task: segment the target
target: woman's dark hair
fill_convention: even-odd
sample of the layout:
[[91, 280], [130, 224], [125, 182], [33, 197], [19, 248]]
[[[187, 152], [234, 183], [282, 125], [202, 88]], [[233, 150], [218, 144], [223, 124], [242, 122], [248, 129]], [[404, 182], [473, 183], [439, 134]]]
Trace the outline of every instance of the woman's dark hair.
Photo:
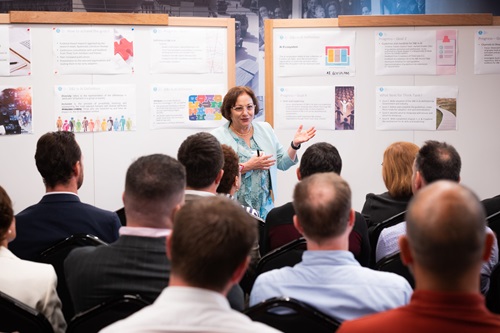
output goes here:
[[232, 122], [231, 117], [231, 108], [234, 107], [237, 100], [240, 95], [244, 94], [248, 94], [251, 98], [255, 107], [254, 118], [260, 111], [257, 98], [255, 94], [251, 88], [244, 86], [237, 86], [232, 88], [228, 91], [224, 97], [222, 104], [221, 111], [223, 117], [227, 119], [230, 123]]

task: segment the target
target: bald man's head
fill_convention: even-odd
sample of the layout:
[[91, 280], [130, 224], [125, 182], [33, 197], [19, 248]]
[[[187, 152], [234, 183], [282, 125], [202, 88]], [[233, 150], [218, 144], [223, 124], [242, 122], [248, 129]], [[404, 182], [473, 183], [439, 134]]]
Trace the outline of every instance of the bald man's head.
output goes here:
[[453, 181], [438, 181], [423, 188], [418, 192], [410, 203], [406, 217], [407, 221], [407, 236], [409, 245], [411, 249], [414, 261], [427, 271], [435, 273], [446, 278], [452, 278], [475, 267], [481, 262], [485, 243], [486, 224], [484, 211], [476, 195], [468, 189]]

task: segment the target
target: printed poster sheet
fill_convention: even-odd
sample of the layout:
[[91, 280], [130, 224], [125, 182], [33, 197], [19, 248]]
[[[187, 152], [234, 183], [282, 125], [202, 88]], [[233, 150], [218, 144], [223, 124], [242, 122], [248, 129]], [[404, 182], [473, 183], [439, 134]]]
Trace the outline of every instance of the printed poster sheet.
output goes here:
[[375, 32], [375, 75], [456, 75], [456, 62], [457, 30], [433, 30], [401, 31], [388, 30]]
[[458, 87], [434, 86], [378, 86], [376, 92], [376, 130], [457, 130], [457, 105]]
[[0, 26], [0, 76], [27, 76], [31, 74], [31, 35], [30, 28], [15, 26]]
[[275, 121], [276, 128], [285, 129], [296, 129], [300, 124], [307, 128], [314, 126], [318, 129], [335, 130], [354, 130], [355, 126], [354, 117], [354, 92], [355, 90], [353, 86], [289, 86], [278, 88], [276, 92]]
[[304, 29], [274, 29], [274, 65], [276, 73], [281, 77], [325, 76], [355, 76], [355, 31], [351, 31], [343, 29], [329, 28], [318, 28], [305, 32]]
[[152, 85], [150, 98], [151, 116], [151, 129], [168, 128], [201, 128], [218, 127], [225, 123], [226, 119], [222, 117], [221, 109], [222, 101], [225, 91], [225, 87], [221, 85]]
[[227, 55], [227, 44], [226, 29], [217, 27], [211, 28], [173, 27], [166, 28], [153, 28], [151, 31], [150, 73], [194, 74], [223, 73]]
[[475, 34], [475, 61], [474, 74], [496, 74], [500, 73], [500, 29], [488, 28], [477, 30]]
[[55, 114], [54, 128], [59, 131], [69, 131], [77, 133], [106, 132], [115, 132], [134, 131], [136, 128], [136, 90], [135, 85], [61, 85], [55, 87]]
[[16, 87], [0, 86], [0, 135], [25, 134], [33, 133], [32, 114], [32, 92], [31, 87]]
[[54, 66], [56, 74], [128, 74], [133, 73], [134, 69], [134, 59], [133, 36], [134, 28], [77, 27], [57, 27], [53, 29], [53, 42]]

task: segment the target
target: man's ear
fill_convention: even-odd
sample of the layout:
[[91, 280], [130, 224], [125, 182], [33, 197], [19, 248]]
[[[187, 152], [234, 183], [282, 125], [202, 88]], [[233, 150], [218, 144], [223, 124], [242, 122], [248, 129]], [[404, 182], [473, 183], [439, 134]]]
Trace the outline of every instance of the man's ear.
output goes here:
[[297, 231], [302, 235], [304, 234], [303, 231], [303, 230], [302, 226], [301, 226], [299, 221], [297, 215], [294, 215], [293, 218], [293, 224]]
[[494, 242], [496, 242], [496, 239], [493, 233], [487, 232], [486, 235], [484, 249], [482, 257], [482, 260], [486, 262], [490, 259], [491, 253], [493, 246]]
[[175, 216], [179, 210], [180, 210], [184, 203], [185, 202], [180, 202], [182, 203], [177, 204], [172, 210], [170, 218], [172, 225], [169, 226], [170, 229], [174, 228], [173, 227], [173, 223]]
[[236, 189], [236, 191], [237, 189], [238, 191], [241, 186], [240, 180], [240, 176], [236, 175], [234, 180], [233, 185]]
[[170, 261], [171, 259], [171, 240], [172, 232], [167, 236], [166, 237], [166, 249], [167, 257]]
[[400, 250], [400, 256], [404, 265], [409, 266], [414, 263], [414, 259], [411, 253], [411, 252], [407, 236], [405, 235], [400, 236], [400, 237], [398, 241]]
[[300, 181], [302, 179], [300, 171], [300, 168], [297, 168], [296, 171], [297, 179]]
[[240, 281], [243, 277], [249, 265], [251, 259], [250, 256], [247, 256], [245, 260], [239, 264], [235, 271], [233, 273], [231, 277], [231, 282], [232, 284], [236, 284], [240, 282]]
[[349, 219], [348, 224], [349, 227], [353, 228], [355, 223], [355, 213], [354, 209], [351, 208], [349, 215]]
[[422, 176], [420, 172], [421, 171], [416, 171], [414, 182], [414, 187], [416, 191], [420, 190], [425, 184]]
[[82, 166], [81, 161], [77, 161], [73, 166], [73, 171], [74, 175], [78, 178], [80, 174], [82, 171]]
[[221, 169], [218, 174], [215, 180], [215, 184], [218, 184], [216, 185], [220, 184], [220, 182], [223, 176], [224, 172], [224, 171], [225, 170]]

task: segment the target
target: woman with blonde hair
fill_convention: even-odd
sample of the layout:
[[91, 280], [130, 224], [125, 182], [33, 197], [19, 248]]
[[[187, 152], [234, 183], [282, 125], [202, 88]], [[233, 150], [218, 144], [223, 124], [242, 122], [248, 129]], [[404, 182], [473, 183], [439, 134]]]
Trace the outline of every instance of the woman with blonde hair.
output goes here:
[[408, 203], [412, 195], [412, 189], [411, 185], [413, 164], [417, 153], [420, 150], [418, 146], [410, 142], [395, 142], [386, 148], [383, 156], [382, 175], [385, 185], [388, 191], [378, 195], [371, 193], [367, 194], [365, 203], [361, 212], [365, 218], [369, 226], [375, 225], [401, 212], [405, 211]]

